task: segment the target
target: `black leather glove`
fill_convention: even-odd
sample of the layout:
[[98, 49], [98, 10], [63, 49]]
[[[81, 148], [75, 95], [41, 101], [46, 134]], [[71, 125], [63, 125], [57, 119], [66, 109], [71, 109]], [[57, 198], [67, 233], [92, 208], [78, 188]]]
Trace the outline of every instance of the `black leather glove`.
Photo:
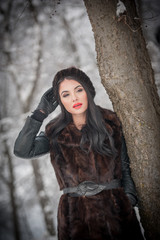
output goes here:
[[121, 155], [122, 171], [122, 185], [126, 194], [128, 197], [133, 207], [134, 206], [137, 204], [137, 195], [135, 187], [135, 185], [131, 176], [130, 165], [129, 157], [128, 157], [126, 144], [125, 141], [124, 136], [122, 136], [122, 146]]
[[53, 88], [51, 88], [45, 92], [41, 98], [40, 103], [39, 103], [37, 108], [35, 109], [38, 110], [42, 110], [42, 111], [46, 116], [46, 117], [52, 112], [53, 112], [58, 105], [58, 103], [55, 98], [53, 92]]
[[133, 207], [137, 206], [137, 197], [136, 196], [129, 193], [125, 194], [127, 195]]
[[45, 92], [41, 98], [40, 103], [39, 102], [38, 106], [31, 116], [31, 118], [32, 118], [40, 122], [44, 122], [42, 121], [52, 112], [53, 112], [58, 105], [58, 103], [55, 98], [53, 92], [53, 88], [51, 88]]

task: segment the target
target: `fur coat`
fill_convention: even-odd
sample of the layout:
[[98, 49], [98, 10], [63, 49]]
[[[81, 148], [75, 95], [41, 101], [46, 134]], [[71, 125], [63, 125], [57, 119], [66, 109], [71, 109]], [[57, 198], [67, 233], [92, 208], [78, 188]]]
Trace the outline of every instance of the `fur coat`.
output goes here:
[[[63, 194], [60, 199], [58, 211], [58, 239], [61, 240], [127, 240], [139, 240], [143, 239], [137, 219], [133, 208], [122, 187], [110, 190], [105, 190], [96, 195], [87, 197], [85, 196], [73, 197], [68, 194]], [[100, 109], [105, 120], [106, 127], [113, 137], [115, 142], [115, 146], [118, 152], [118, 156], [115, 160], [92, 151], [87, 154], [80, 149], [81, 131], [76, 128], [73, 122], [72, 122], [63, 130], [58, 139], [58, 143], [62, 153], [61, 157], [57, 161], [55, 158], [54, 153], [51, 149], [51, 161], [54, 168], [59, 185], [61, 190], [67, 187], [73, 187], [84, 181], [92, 181], [98, 183], [104, 183], [109, 182], [114, 179], [121, 179], [122, 177], [120, 153], [121, 153], [121, 126], [116, 114], [109, 110]]]

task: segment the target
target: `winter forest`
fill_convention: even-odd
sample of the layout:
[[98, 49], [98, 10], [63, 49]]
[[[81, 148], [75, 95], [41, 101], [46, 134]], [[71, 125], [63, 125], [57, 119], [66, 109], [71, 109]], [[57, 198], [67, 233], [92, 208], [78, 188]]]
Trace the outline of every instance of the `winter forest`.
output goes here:
[[[97, 65], [94, 36], [83, 0], [0, 0], [0, 35], [1, 39], [0, 44], [0, 152], [0, 240], [57, 240], [57, 221], [56, 223], [58, 201], [61, 194], [56, 179], [50, 160], [49, 154], [37, 159], [20, 159], [13, 154], [13, 148], [15, 140], [24, 123], [27, 116], [31, 115], [37, 106], [41, 97], [46, 90], [51, 87], [52, 81], [56, 72], [66, 67], [75, 66], [81, 69], [89, 75], [96, 89], [97, 93], [95, 100], [98, 105], [109, 109], [113, 109], [112, 104], [101, 82]], [[160, 6], [158, 1], [143, 0], [141, 12], [143, 32], [145, 36], [147, 48], [149, 52], [152, 63], [157, 88], [160, 93]], [[59, 113], [60, 109], [58, 107], [55, 112], [44, 121], [41, 131], [43, 131], [47, 123]]]

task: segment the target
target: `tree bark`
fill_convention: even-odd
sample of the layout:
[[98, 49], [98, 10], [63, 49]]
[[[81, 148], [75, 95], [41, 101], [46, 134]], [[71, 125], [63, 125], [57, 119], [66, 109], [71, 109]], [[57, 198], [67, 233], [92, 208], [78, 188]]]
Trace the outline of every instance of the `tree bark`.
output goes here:
[[142, 224], [145, 230], [146, 240], [150, 239], [155, 240], [160, 239], [160, 176], [160, 136], [159, 132], [160, 126], [160, 103], [154, 79], [149, 56], [146, 48], [146, 44], [142, 32], [140, 20], [136, 12], [136, 7], [134, 1], [124, 0], [126, 11], [118, 17], [116, 16], [117, 0], [84, 0], [85, 5], [87, 10], [94, 34], [97, 54], [97, 61], [102, 82], [110, 97], [114, 109], [121, 121], [123, 130], [127, 144], [128, 152], [131, 163], [132, 176], [135, 182], [139, 200], [139, 207]]

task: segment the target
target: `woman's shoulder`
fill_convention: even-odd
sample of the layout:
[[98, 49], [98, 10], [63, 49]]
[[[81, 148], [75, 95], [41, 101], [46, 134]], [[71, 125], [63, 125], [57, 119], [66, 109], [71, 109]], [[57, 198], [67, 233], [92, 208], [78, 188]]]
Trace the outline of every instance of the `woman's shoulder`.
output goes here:
[[120, 127], [121, 125], [121, 123], [116, 113], [117, 112], [111, 111], [113, 110], [103, 108], [99, 106], [98, 106], [102, 115], [102, 116], [105, 121], [109, 123], [109, 122], [116, 125]]
[[47, 123], [45, 127], [45, 132], [48, 138], [52, 137], [53, 130], [55, 129], [56, 124], [58, 121], [58, 117], [56, 117], [54, 118]]

